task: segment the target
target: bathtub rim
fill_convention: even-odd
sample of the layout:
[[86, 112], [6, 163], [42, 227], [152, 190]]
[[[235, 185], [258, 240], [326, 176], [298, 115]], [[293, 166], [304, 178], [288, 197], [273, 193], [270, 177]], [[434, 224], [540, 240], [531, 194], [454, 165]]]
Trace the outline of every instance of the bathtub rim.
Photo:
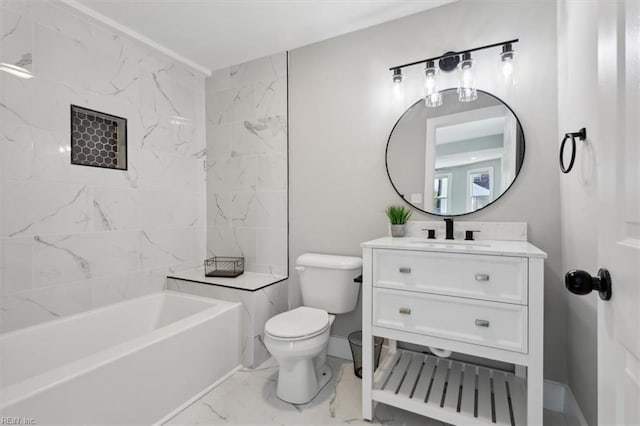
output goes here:
[[141, 335], [109, 347], [87, 356], [55, 368], [0, 389], [3, 396], [0, 402], [0, 412], [6, 408], [23, 401], [39, 393], [65, 383], [91, 371], [101, 367], [161, 341], [176, 335], [185, 330], [202, 324], [214, 317], [241, 306], [241, 302], [233, 302], [168, 290], [163, 290], [102, 307], [10, 332], [14, 333], [48, 325], [55, 322], [62, 322], [80, 318], [90, 313], [101, 311], [120, 305], [131, 304], [145, 298], [151, 298], [169, 295], [207, 302], [212, 306], [194, 314]]
[[0, 341], [13, 335], [28, 331], [44, 328], [52, 324], [57, 324], [71, 321], [78, 318], [85, 316], [89, 313], [94, 313], [112, 309], [117, 306], [122, 306], [138, 302], [142, 299], [149, 298], [158, 297], [165, 294], [176, 295], [181, 297], [190, 298], [211, 303], [212, 299], [214, 301], [229, 303], [236, 303], [219, 299], [178, 291], [165, 289], [167, 290], [160, 290], [145, 294], [140, 295], [116, 302], [100, 306], [87, 310], [67, 315], [61, 316], [51, 320], [8, 331], [0, 334]]

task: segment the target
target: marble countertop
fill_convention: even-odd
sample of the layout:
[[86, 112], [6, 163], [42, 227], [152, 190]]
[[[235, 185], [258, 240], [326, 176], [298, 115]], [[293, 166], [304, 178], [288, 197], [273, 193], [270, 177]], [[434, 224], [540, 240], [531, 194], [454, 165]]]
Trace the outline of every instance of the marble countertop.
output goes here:
[[476, 254], [508, 256], [536, 258], [546, 258], [547, 254], [530, 243], [526, 241], [479, 240], [475, 241], [431, 239], [412, 237], [394, 238], [396, 237], [385, 237], [361, 243], [361, 247], [366, 248], [378, 248], [441, 252]]
[[250, 272], [245, 271], [243, 274], [235, 278], [215, 277], [206, 277], [204, 273], [204, 268], [201, 267], [196, 269], [174, 273], [166, 277], [170, 278], [206, 284], [222, 286], [236, 289], [250, 291], [255, 291], [284, 280], [288, 277], [278, 275]]

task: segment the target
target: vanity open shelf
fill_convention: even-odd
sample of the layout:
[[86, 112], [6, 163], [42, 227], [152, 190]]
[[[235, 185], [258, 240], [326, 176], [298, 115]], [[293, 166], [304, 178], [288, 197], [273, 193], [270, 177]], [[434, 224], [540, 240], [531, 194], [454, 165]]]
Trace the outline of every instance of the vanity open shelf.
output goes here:
[[[372, 419], [375, 402], [381, 402], [452, 424], [467, 424], [542, 425], [543, 399], [543, 375], [544, 259], [547, 255], [525, 240], [502, 241], [487, 240], [475, 245], [445, 244], [414, 245], [415, 238], [392, 238], [387, 237], [363, 243], [363, 418]], [[373, 374], [372, 340], [375, 335], [389, 340], [389, 352]], [[404, 350], [398, 342], [428, 347], [440, 357]], [[478, 364], [446, 357], [451, 353], [467, 355]], [[503, 365], [505, 370], [488, 368], [483, 365]]]
[[415, 352], [404, 350], [399, 350], [387, 355], [375, 372], [372, 399], [449, 423], [470, 425], [477, 424], [522, 425], [526, 424], [526, 380], [511, 373]]

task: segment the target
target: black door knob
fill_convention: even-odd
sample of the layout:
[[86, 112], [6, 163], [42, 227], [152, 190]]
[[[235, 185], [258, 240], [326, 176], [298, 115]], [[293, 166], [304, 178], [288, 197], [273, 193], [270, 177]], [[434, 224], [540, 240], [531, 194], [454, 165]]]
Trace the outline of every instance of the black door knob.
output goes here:
[[571, 270], [565, 274], [565, 287], [571, 292], [578, 295], [585, 295], [594, 290], [598, 291], [602, 300], [610, 300], [612, 293], [612, 285], [610, 273], [607, 269], [602, 268], [598, 270], [598, 276], [592, 277], [588, 272], [581, 270]]

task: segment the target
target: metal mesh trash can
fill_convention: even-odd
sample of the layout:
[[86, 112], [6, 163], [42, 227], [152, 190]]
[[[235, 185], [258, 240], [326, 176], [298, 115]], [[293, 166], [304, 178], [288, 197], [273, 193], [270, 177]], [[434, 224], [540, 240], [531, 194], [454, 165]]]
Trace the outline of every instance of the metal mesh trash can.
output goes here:
[[[349, 334], [348, 339], [352, 353], [354, 368], [354, 372], [357, 377], [362, 378], [362, 331], [356, 331]], [[374, 370], [378, 366], [380, 358], [383, 341], [382, 337], [374, 336]]]

